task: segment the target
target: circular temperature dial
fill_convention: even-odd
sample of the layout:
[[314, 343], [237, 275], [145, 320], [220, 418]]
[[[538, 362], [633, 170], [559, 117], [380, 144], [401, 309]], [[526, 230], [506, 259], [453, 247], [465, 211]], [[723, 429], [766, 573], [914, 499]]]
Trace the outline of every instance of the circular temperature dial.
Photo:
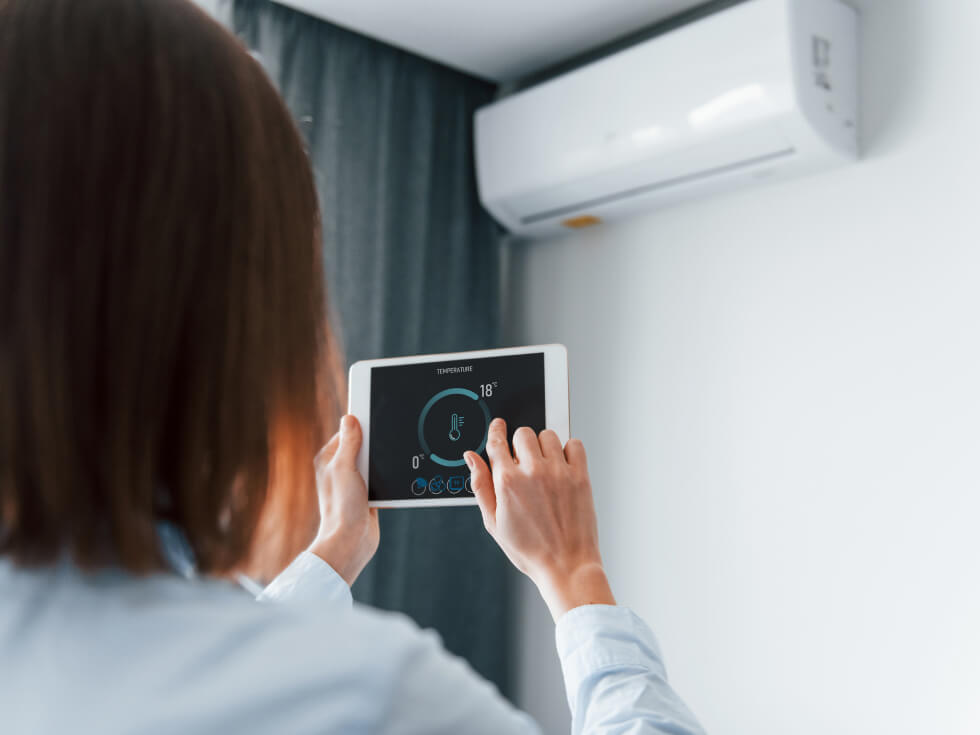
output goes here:
[[432, 396], [421, 411], [418, 421], [418, 437], [420, 446], [431, 460], [444, 467], [456, 467], [464, 465], [463, 453], [470, 450], [480, 453], [485, 448], [488, 428], [491, 418], [489, 409], [485, 402], [476, 392], [463, 388], [449, 388]]

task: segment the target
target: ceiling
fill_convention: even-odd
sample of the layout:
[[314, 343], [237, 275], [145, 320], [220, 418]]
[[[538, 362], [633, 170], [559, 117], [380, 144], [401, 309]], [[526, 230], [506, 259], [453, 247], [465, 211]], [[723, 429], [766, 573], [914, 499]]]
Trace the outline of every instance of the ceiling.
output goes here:
[[475, 75], [498, 82], [511, 81], [701, 4], [706, 0], [276, 0], [281, 3]]

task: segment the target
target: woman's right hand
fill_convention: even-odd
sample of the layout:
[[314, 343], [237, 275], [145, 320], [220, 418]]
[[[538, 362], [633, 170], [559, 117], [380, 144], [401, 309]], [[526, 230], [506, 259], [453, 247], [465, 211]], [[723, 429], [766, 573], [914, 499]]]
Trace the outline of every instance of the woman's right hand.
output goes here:
[[471, 472], [471, 484], [479, 504], [485, 527], [511, 561], [537, 585], [555, 620], [572, 608], [587, 604], [615, 604], [601, 561], [593, 500], [584, 447], [580, 441], [572, 438], [563, 449], [555, 431], [547, 430], [537, 436], [531, 428], [521, 427], [513, 434], [514, 455], [508, 447], [506, 422], [498, 418], [491, 423], [486, 448], [491, 467], [476, 453], [468, 452], [463, 456]]

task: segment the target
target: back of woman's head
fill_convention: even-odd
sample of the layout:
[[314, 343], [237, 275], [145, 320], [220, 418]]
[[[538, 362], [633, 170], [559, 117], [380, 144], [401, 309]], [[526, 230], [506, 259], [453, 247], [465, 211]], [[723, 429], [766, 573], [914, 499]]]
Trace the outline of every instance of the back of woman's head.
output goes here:
[[[203, 570], [217, 573], [237, 567], [253, 554], [258, 527], [286, 531], [277, 520], [312, 505], [312, 457], [323, 417], [337, 406], [322, 376], [329, 360], [314, 185], [299, 135], [280, 99], [260, 68], [238, 42], [187, 0], [0, 0], [0, 552], [23, 564], [50, 562], [67, 552], [82, 566], [119, 565], [140, 573], [161, 567], [154, 524], [167, 518], [185, 531]], [[283, 560], [276, 551], [268, 559], [275, 566]], [[273, 547], [284, 552], [297, 538]]]

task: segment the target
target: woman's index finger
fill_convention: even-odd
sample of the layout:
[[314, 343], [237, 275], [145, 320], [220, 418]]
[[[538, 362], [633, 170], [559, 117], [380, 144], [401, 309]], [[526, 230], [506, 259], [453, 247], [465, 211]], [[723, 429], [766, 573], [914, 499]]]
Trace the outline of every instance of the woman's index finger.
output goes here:
[[507, 428], [506, 423], [503, 419], [497, 418], [492, 421], [489, 427], [486, 449], [487, 455], [490, 459], [491, 467], [495, 469], [500, 467], [514, 464], [514, 460], [509, 447], [507, 439]]

